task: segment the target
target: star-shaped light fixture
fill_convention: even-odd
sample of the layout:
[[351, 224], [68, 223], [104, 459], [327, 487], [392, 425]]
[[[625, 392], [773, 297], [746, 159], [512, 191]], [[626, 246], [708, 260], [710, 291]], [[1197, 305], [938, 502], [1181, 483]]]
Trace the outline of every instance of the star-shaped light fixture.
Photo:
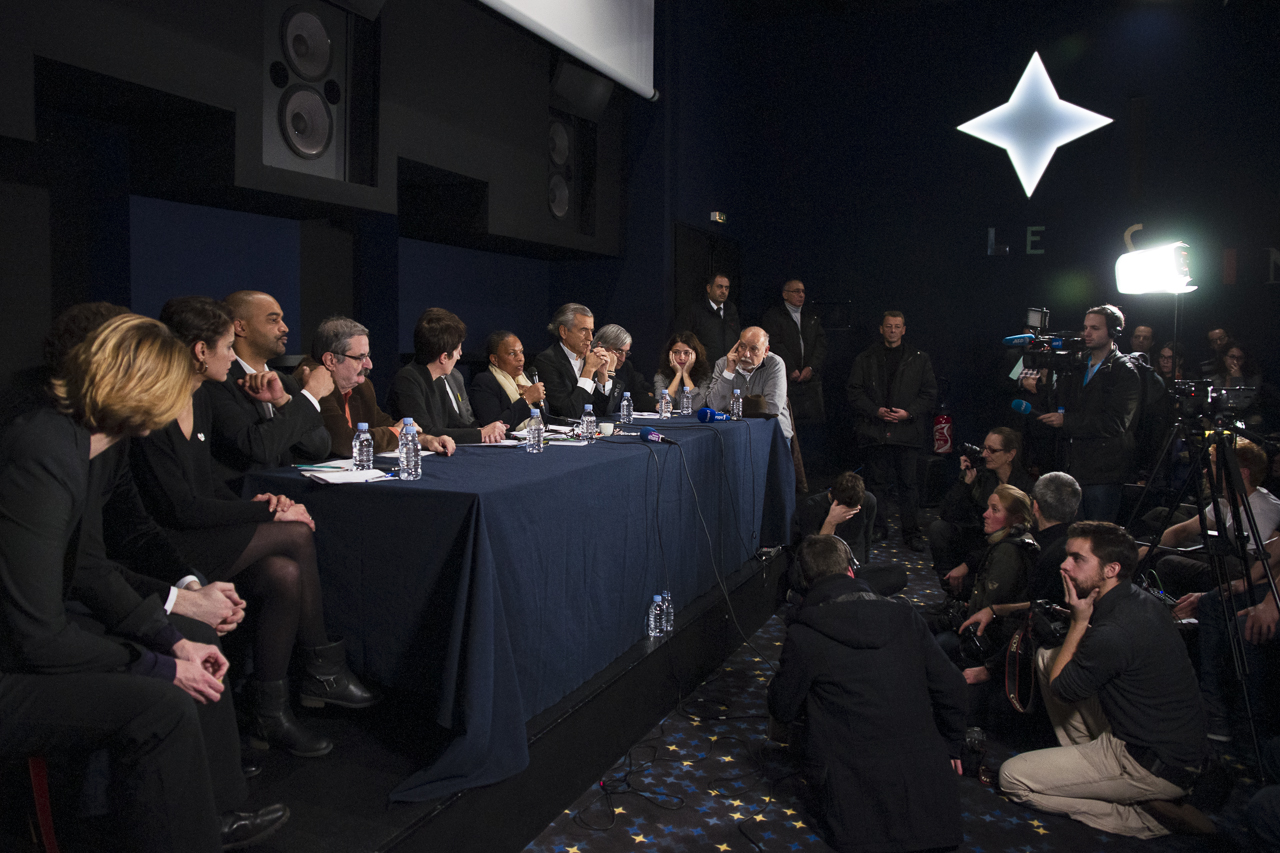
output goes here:
[[959, 130], [1006, 149], [1026, 193], [1030, 197], [1057, 148], [1110, 123], [1111, 119], [1059, 99], [1038, 52], [1032, 57], [1008, 102], [959, 126]]

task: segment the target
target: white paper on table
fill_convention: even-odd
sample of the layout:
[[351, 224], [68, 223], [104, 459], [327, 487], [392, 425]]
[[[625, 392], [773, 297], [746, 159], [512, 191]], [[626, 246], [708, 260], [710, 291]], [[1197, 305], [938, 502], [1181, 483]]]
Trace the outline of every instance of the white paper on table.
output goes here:
[[301, 472], [306, 476], [319, 482], [330, 484], [363, 483], [377, 480], [388, 479], [387, 472], [375, 469], [371, 470], [309, 471]]
[[[544, 437], [553, 434], [571, 434], [573, 428], [561, 426], [546, 426], [544, 429]], [[510, 435], [520, 438], [528, 438], [528, 429], [510, 432]]]
[[[398, 459], [398, 450], [394, 451], [387, 451], [376, 454], [378, 457]], [[434, 451], [424, 450], [420, 450], [420, 458], [423, 457], [432, 456], [436, 455]]]
[[354, 460], [350, 459], [338, 459], [324, 462], [299, 464], [295, 466], [304, 473], [309, 470], [322, 470], [326, 471], [345, 470], [351, 470], [354, 466]]
[[497, 442], [480, 443], [463, 445], [459, 445], [459, 448], [464, 447], [500, 447], [521, 446], [524, 442], [512, 439], [503, 439]]
[[655, 412], [633, 412], [632, 417], [636, 419], [659, 419], [659, 414]]
[[588, 442], [586, 440], [578, 439], [560, 439], [558, 440], [551, 440], [546, 442], [546, 446], [571, 446], [575, 447], [582, 446], [587, 446]]

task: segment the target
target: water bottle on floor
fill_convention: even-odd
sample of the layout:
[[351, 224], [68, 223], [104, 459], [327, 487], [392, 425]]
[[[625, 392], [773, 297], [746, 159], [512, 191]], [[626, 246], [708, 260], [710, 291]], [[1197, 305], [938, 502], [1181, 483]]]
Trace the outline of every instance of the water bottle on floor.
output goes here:
[[543, 453], [543, 443], [544, 427], [539, 408], [531, 408], [530, 417], [527, 427], [527, 438], [525, 444], [525, 451], [533, 453]]
[[672, 411], [672, 401], [667, 390], [663, 389], [658, 404], [658, 414], [660, 419], [667, 419], [671, 417]]
[[371, 470], [373, 466], [373, 440], [368, 428], [368, 424], [360, 421], [357, 425], [357, 431], [352, 441], [352, 455], [355, 470]]
[[619, 411], [619, 423], [628, 424], [632, 422], [634, 409], [631, 397], [630, 392], [623, 392], [623, 397], [620, 404]]
[[399, 459], [399, 478], [403, 480], [418, 480], [421, 476], [421, 464], [420, 447], [416, 429], [413, 424], [412, 418], [404, 418], [400, 432], [398, 453]]
[[683, 416], [691, 416], [693, 413], [693, 402], [692, 391], [689, 386], [684, 386], [680, 398], [680, 414]]
[[647, 633], [649, 637], [660, 637], [665, 633], [666, 617], [665, 613], [666, 609], [661, 595], [653, 595], [653, 601], [648, 610], [647, 627]]
[[738, 421], [743, 419], [743, 403], [740, 389], [735, 389], [733, 398], [730, 403], [730, 412], [731, 420]]
[[663, 590], [662, 597], [664, 608], [664, 614], [665, 618], [664, 625], [664, 631], [669, 634], [674, 631], [674, 606], [671, 592], [668, 590]]
[[596, 436], [597, 424], [592, 404], [585, 404], [583, 414], [580, 420], [580, 426], [581, 438], [589, 443], [594, 443]]

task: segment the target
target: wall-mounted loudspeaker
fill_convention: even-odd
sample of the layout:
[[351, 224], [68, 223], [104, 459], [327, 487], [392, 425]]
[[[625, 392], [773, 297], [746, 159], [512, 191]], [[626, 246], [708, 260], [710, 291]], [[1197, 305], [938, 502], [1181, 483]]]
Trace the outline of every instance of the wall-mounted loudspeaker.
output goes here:
[[591, 235], [595, 233], [595, 207], [594, 198], [596, 133], [594, 124], [554, 109], [550, 111], [548, 126], [548, 207], [552, 218], [581, 233]]
[[333, 179], [372, 183], [372, 139], [376, 134], [376, 85], [370, 85], [368, 70], [362, 74], [361, 53], [376, 56], [376, 24], [361, 20], [329, 4], [315, 0], [264, 0], [263, 123], [263, 164]]

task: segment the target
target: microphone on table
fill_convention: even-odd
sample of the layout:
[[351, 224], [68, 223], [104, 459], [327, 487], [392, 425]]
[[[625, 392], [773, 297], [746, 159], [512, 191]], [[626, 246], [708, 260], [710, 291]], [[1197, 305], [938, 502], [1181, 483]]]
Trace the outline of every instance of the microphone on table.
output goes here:
[[641, 428], [640, 433], [640, 437], [644, 440], [657, 443], [678, 444], [650, 427], [646, 426]]
[[704, 407], [698, 410], [697, 416], [700, 422], [706, 423], [716, 421], [726, 421], [730, 420], [730, 414], [719, 412], [713, 408], [708, 407]]
[[1020, 414], [1038, 417], [1044, 413], [1032, 407], [1030, 403], [1021, 399], [1016, 399], [1011, 401], [1011, 408]]

